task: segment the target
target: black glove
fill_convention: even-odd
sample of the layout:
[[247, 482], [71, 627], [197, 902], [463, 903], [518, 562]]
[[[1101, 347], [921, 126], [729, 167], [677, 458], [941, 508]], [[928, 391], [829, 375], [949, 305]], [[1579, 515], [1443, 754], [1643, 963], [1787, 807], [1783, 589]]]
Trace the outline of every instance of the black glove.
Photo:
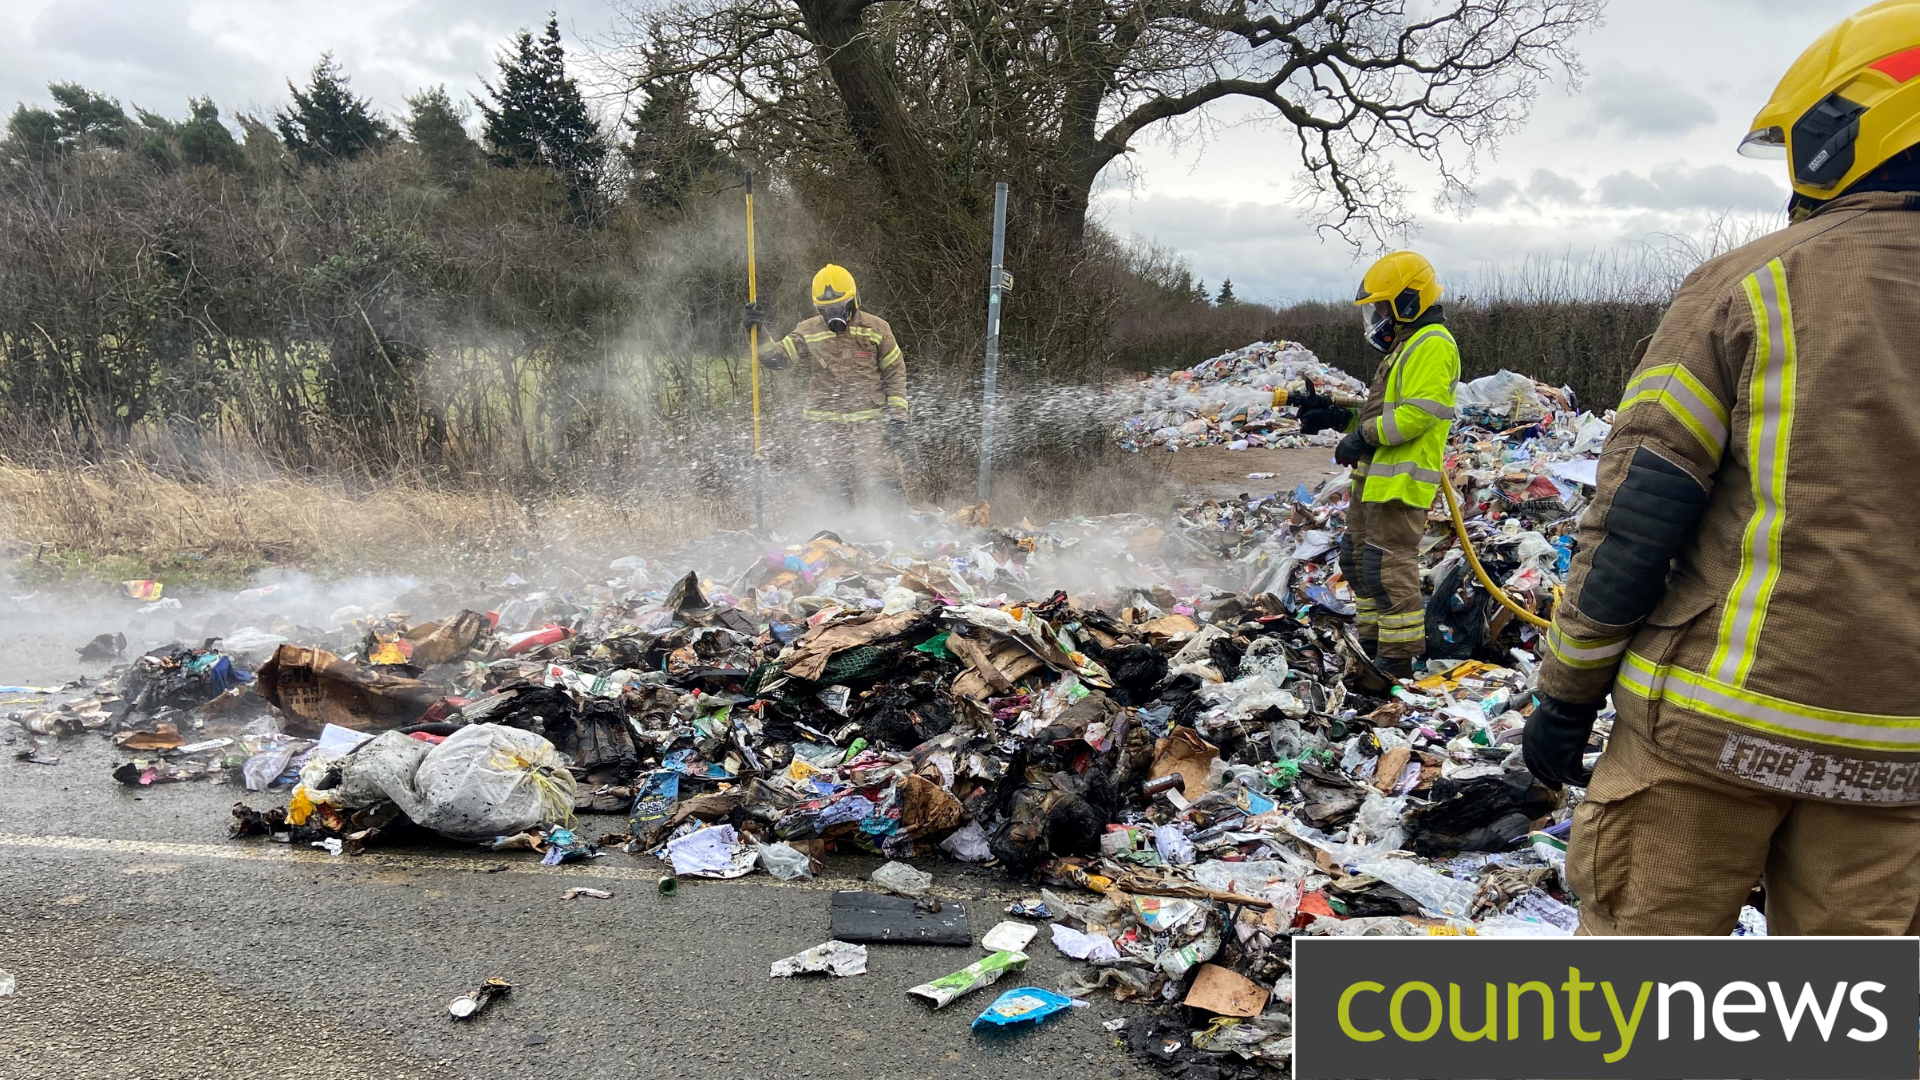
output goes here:
[[1348, 433], [1335, 448], [1334, 457], [1338, 464], [1350, 467], [1358, 463], [1372, 447], [1366, 441], [1359, 429]]
[[890, 420], [885, 423], [884, 436], [884, 444], [887, 450], [896, 454], [904, 452], [907, 446], [907, 422], [903, 420]]
[[1332, 398], [1328, 395], [1317, 393], [1310, 389], [1289, 391], [1287, 404], [1300, 409], [1303, 416], [1310, 411], [1327, 410], [1333, 408]]
[[1303, 409], [1299, 416], [1301, 434], [1310, 435], [1327, 430], [1343, 430], [1353, 419], [1353, 410], [1330, 405], [1324, 408], [1310, 409]]
[[743, 315], [743, 325], [747, 327], [764, 327], [766, 316], [764, 308], [758, 302], [745, 305]]
[[1570, 703], [1542, 694], [1533, 712], [1526, 722], [1522, 740], [1523, 757], [1528, 770], [1544, 784], [1555, 790], [1569, 784], [1584, 786], [1591, 780], [1591, 771], [1583, 767], [1582, 760], [1600, 706], [1598, 702], [1582, 704]]

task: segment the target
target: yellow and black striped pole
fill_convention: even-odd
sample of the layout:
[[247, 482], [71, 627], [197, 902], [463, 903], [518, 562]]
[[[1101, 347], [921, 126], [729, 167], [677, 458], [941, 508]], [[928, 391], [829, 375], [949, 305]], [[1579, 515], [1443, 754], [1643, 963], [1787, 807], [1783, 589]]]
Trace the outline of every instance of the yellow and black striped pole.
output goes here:
[[[755, 530], [763, 529], [763, 464], [761, 432], [760, 370], [758, 337], [758, 324], [749, 325], [753, 434]], [[747, 240], [748, 300], [750, 305], [757, 303], [757, 292], [753, 198], [753, 174], [748, 170], [745, 175]]]

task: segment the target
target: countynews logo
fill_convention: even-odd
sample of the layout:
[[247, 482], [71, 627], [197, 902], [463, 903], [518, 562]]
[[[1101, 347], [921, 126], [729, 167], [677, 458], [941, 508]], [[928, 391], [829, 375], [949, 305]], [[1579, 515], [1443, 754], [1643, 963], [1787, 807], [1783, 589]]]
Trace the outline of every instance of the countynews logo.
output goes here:
[[1920, 994], [1920, 938], [1627, 938], [1497, 939], [1435, 938], [1296, 938], [1294, 948], [1294, 1074], [1299, 1080], [1506, 1077], [1565, 1078], [1651, 1078], [1681, 1076], [1920, 1078], [1913, 1014]]

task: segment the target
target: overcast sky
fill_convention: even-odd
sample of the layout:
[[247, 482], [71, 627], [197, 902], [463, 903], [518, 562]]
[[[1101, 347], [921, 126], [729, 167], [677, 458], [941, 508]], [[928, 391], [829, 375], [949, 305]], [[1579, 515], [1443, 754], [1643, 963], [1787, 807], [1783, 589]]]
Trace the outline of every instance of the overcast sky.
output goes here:
[[[1786, 66], [1816, 34], [1862, 4], [1811, 0], [1611, 0], [1606, 23], [1576, 42], [1589, 74], [1581, 91], [1544, 87], [1530, 124], [1480, 165], [1477, 206], [1464, 213], [1430, 206], [1436, 186], [1417, 164], [1403, 175], [1414, 186], [1421, 227], [1408, 241], [1434, 259], [1445, 279], [1463, 288], [1490, 267], [1509, 267], [1527, 258], [1633, 257], [1644, 245], [1697, 234], [1718, 217], [1765, 221], [1785, 204], [1783, 164], [1739, 158], [1733, 149]], [[49, 80], [70, 80], [163, 114], [182, 115], [187, 97], [209, 93], [227, 111], [269, 112], [284, 102], [288, 77], [302, 80], [320, 52], [331, 49], [359, 91], [392, 112], [417, 88], [442, 82], [458, 95], [492, 73], [492, 53], [517, 27], [542, 22], [549, 4], [474, 0], [0, 0], [0, 102], [43, 102]], [[1230, 277], [1242, 299], [1348, 296], [1364, 263], [1340, 240], [1322, 240], [1295, 204], [1292, 138], [1226, 111], [1214, 135], [1200, 142], [1142, 141], [1129, 170], [1107, 178], [1095, 213], [1116, 232], [1149, 238], [1184, 254], [1207, 283]], [[609, 0], [560, 0], [562, 29], [575, 43], [608, 27]]]

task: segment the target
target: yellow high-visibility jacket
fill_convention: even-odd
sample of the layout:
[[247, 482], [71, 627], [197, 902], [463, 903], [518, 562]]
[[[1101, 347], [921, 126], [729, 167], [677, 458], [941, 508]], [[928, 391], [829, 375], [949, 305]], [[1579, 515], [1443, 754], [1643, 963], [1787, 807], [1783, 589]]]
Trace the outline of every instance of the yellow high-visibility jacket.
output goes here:
[[1456, 340], [1444, 325], [1435, 323], [1420, 327], [1400, 342], [1384, 361], [1366, 405], [1354, 420], [1367, 442], [1375, 446], [1370, 459], [1354, 471], [1365, 476], [1364, 502], [1401, 501], [1424, 509], [1431, 506], [1437, 494], [1455, 405], [1454, 390], [1461, 370]]

